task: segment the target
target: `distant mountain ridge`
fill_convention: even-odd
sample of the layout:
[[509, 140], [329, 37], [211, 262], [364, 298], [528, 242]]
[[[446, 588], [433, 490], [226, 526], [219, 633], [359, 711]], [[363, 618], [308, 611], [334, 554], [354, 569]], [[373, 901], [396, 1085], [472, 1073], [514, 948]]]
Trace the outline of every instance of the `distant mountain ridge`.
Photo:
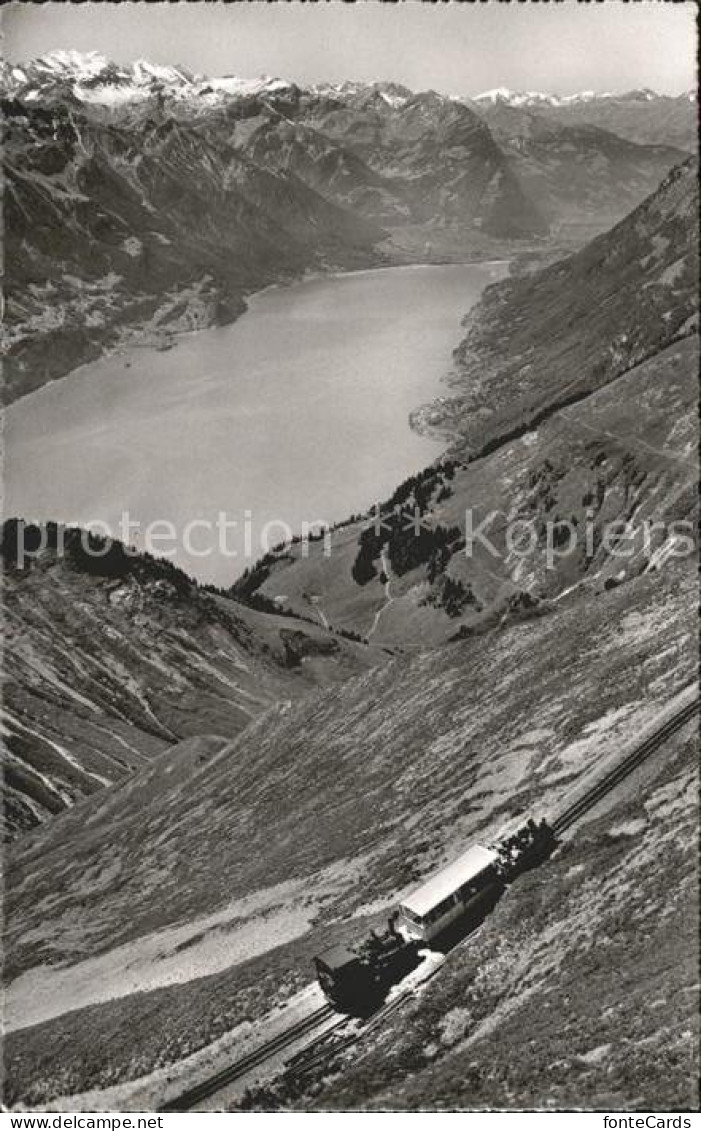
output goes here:
[[521, 124], [535, 117], [564, 126], [591, 126], [606, 130], [639, 145], [656, 144], [672, 145], [694, 153], [698, 148], [698, 122], [697, 91], [690, 90], [677, 95], [659, 94], [647, 88], [623, 92], [604, 92], [584, 91], [576, 94], [561, 96], [536, 91], [516, 92], [502, 87], [462, 100], [477, 110], [492, 128], [501, 128], [509, 135], [523, 128]]
[[565, 95], [560, 95], [539, 91], [514, 91], [504, 87], [499, 87], [471, 96], [471, 102], [495, 104], [501, 102], [514, 106], [565, 106], [609, 102], [637, 102], [650, 103], [662, 100], [675, 101], [681, 99], [695, 103], [697, 99], [696, 90], [690, 90], [677, 95], [660, 94], [648, 87], [624, 92], [598, 92], [587, 90]]
[[33, 100], [71, 93], [78, 102], [115, 104], [149, 98], [156, 90], [166, 90], [171, 97], [204, 97], [220, 92], [224, 95], [256, 94], [290, 87], [288, 83], [271, 78], [242, 79], [232, 76], [213, 78], [198, 76], [181, 66], [156, 64], [143, 59], [127, 64], [115, 63], [96, 52], [56, 51], [22, 64], [5, 64], [3, 70], [3, 84], [8, 91], [17, 96]]
[[[272, 76], [244, 77], [228, 74], [220, 76], [205, 76], [180, 65], [154, 63], [143, 58], [130, 63], [117, 63], [96, 52], [80, 52], [73, 50], [57, 50], [29, 61], [3, 64], [3, 85], [14, 93], [33, 93], [36, 98], [47, 92], [52, 84], [72, 84], [77, 97], [85, 97], [86, 101], [97, 100], [101, 92], [109, 102], [109, 89], [130, 88], [134, 97], [147, 96], [150, 88], [163, 84], [173, 94], [205, 96], [217, 91], [227, 94], [255, 94], [304, 88], [291, 81]], [[445, 94], [439, 96], [481, 104], [502, 103], [518, 107], [561, 107], [610, 103], [696, 102], [698, 96], [693, 88], [677, 95], [661, 94], [647, 87], [624, 91], [605, 91], [584, 90], [565, 95], [544, 91], [518, 91], [501, 86], [472, 95]], [[403, 84], [393, 81], [364, 81], [346, 80], [337, 83], [325, 82], [308, 85], [307, 90], [324, 95], [353, 96], [372, 89], [380, 91], [389, 103], [407, 101], [414, 93]]]

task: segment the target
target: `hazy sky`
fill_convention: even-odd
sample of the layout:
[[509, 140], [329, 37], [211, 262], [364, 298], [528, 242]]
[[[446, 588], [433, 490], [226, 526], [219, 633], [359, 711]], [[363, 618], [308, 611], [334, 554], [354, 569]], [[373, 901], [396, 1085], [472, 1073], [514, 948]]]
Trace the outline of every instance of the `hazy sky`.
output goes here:
[[695, 4], [612, 0], [598, 2], [504, 3], [428, 4], [413, 0], [391, 5], [369, 0], [322, 3], [179, 3], [139, 4], [81, 3], [12, 4], [2, 10], [6, 58], [20, 61], [57, 49], [96, 50], [120, 62], [143, 58], [158, 62], [181, 63], [196, 72], [254, 77], [265, 73], [299, 82], [392, 79], [416, 89], [434, 88], [445, 93], [471, 94], [496, 86], [570, 93], [581, 89], [624, 90], [645, 86], [674, 94], [695, 86]]

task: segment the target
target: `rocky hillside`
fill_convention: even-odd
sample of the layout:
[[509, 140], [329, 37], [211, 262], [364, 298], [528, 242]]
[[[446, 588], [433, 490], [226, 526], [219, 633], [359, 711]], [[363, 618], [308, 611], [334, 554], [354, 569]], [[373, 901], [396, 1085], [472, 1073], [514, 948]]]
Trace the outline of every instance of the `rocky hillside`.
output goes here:
[[[313, 999], [311, 957], [322, 948], [363, 937], [419, 879], [528, 814], [547, 814], [694, 686], [698, 414], [697, 183], [693, 161], [677, 166], [642, 204], [637, 197], [672, 155], [575, 124], [533, 127], [520, 148], [459, 102], [386, 84], [301, 89], [280, 81], [206, 80], [177, 68], [123, 67], [67, 54], [4, 72], [10, 101], [7, 199], [15, 232], [9, 261], [13, 396], [45, 381], [138, 328], [153, 335], [236, 313], [248, 289], [305, 269], [438, 252], [534, 246], [553, 221], [578, 226], [566, 162], [587, 159], [585, 208], [610, 209], [617, 181], [635, 211], [565, 260], [492, 286], [467, 318], [446, 397], [417, 410], [414, 425], [445, 437], [446, 455], [401, 484], [379, 508], [336, 527], [328, 558], [319, 541], [267, 555], [227, 593], [203, 589], [171, 565], [115, 546], [98, 556], [85, 552], [80, 531], [49, 530], [47, 547], [22, 565], [16, 520], [3, 527], [7, 650], [2, 724], [7, 751], [6, 813], [11, 833], [6, 884], [4, 1102], [76, 1110], [155, 1110], [189, 1084], [235, 1059], [244, 1042]], [[482, 930], [452, 952], [434, 978], [380, 1026], [362, 1052], [300, 1093], [282, 1086], [249, 1094], [246, 1107], [314, 1110], [590, 1107], [594, 1110], [683, 1110], [695, 1101], [698, 977], [694, 880], [697, 785], [691, 722], [585, 819], [548, 862], [510, 888]]]
[[600, 130], [540, 125], [536, 136], [495, 134], [474, 108], [431, 91], [418, 93], [387, 83], [302, 88], [279, 80], [205, 79], [175, 67], [113, 64], [102, 58], [59, 52], [24, 66], [4, 66], [6, 266], [6, 386], [11, 400], [138, 334], [142, 341], [164, 345], [171, 333], [230, 320], [243, 312], [246, 294], [311, 269], [349, 268], [374, 264], [510, 256], [524, 246], [541, 248], [550, 234], [559, 247], [607, 226], [639, 202], [682, 155], [671, 146], [634, 144]]
[[[492, 285], [466, 320], [466, 337], [456, 352], [451, 395], [417, 413], [416, 424], [452, 438], [450, 455], [406, 482], [375, 512], [336, 530], [331, 556], [269, 558], [237, 585], [246, 592], [285, 593], [289, 608], [303, 611], [303, 592], [312, 589], [328, 619], [382, 643], [409, 648], [464, 632], [482, 631], [501, 618], [532, 614], [574, 585], [585, 584], [594, 592], [652, 568], [669, 552], [683, 553], [696, 505], [698, 314], [695, 168], [690, 162], [671, 173], [662, 187], [626, 220], [575, 255], [536, 274]], [[604, 536], [613, 520], [623, 524], [618, 546]], [[521, 523], [521, 542], [509, 538], [509, 523]], [[663, 523], [646, 540], [645, 521]], [[468, 531], [482, 530], [488, 541]]]
[[[308, 621], [249, 609], [202, 589], [169, 563], [142, 556], [126, 557], [117, 543], [106, 557], [89, 557], [81, 550], [80, 531], [64, 533], [67, 554], [58, 556], [54, 545], [18, 569], [14, 523], [5, 523], [2, 551], [4, 560], [3, 611], [5, 638], [2, 725], [5, 746], [4, 809], [5, 835], [11, 837], [137, 770], [188, 736], [213, 735], [229, 740], [274, 703], [292, 700], [316, 687], [344, 679], [382, 660], [384, 654], [348, 641]], [[33, 533], [25, 531], [28, 546]]]
[[669, 169], [680, 160], [683, 152], [666, 141], [656, 144], [640, 145], [593, 124], [563, 122], [505, 107], [490, 122], [490, 127], [519, 182], [548, 219], [551, 239], [579, 242], [609, 228], [650, 191], [650, 169], [657, 167], [657, 181], [661, 181]]
[[391, 214], [387, 212], [386, 201], [379, 201], [384, 222], [398, 228], [407, 224], [447, 227], [468, 223], [494, 237], [530, 236], [547, 232], [547, 221], [518, 182], [488, 129], [472, 111], [431, 91], [415, 94], [406, 89], [377, 84], [367, 88], [302, 94], [296, 118], [350, 150], [384, 185], [385, 195], [393, 197]]
[[[405, 89], [378, 85], [371, 88], [342, 87], [319, 103], [317, 95], [302, 100], [304, 120], [350, 148], [374, 171], [403, 179], [409, 215], [419, 222], [430, 217], [439, 229], [464, 216], [466, 202], [480, 186], [474, 163], [478, 155], [486, 176], [490, 169], [493, 178], [487, 198], [493, 210], [477, 212], [474, 223], [490, 233], [519, 235], [534, 230], [540, 217], [542, 233], [552, 238], [573, 240], [606, 229], [638, 203], [683, 155], [669, 143], [639, 146], [599, 127], [550, 122], [514, 109], [506, 126], [502, 117], [485, 118], [481, 110], [431, 92], [416, 95]], [[446, 171], [450, 179], [448, 195], [444, 188]], [[383, 214], [383, 223], [391, 225], [393, 217]], [[493, 189], [498, 186], [501, 191], [495, 200]]]

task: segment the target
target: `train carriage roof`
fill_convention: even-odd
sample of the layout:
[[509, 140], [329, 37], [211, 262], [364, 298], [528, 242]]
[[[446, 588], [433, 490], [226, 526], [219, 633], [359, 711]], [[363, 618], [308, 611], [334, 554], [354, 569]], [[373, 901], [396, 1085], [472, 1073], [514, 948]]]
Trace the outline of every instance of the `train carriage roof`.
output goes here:
[[316, 956], [316, 961], [322, 964], [329, 970], [339, 970], [358, 963], [358, 955], [347, 947], [341, 944], [337, 944]]
[[421, 917], [425, 916], [431, 909], [492, 866], [498, 859], [496, 851], [478, 845], [474, 845], [463, 854], [405, 897], [401, 902], [401, 906]]

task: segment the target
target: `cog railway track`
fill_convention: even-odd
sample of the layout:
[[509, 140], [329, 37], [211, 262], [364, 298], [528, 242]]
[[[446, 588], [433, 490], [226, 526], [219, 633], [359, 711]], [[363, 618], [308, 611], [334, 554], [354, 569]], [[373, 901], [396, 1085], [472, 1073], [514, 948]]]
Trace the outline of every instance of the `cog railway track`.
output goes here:
[[[159, 1110], [165, 1112], [187, 1111], [282, 1053], [301, 1038], [308, 1036], [312, 1038], [310, 1045], [291, 1057], [284, 1065], [302, 1074], [319, 1067], [355, 1044], [374, 1030], [412, 995], [412, 990], [406, 990], [380, 1008], [358, 1031], [326, 1044], [327, 1040], [339, 1028], [347, 1023], [347, 1018], [340, 1016], [337, 1025], [325, 1029], [315, 1040], [312, 1035], [337, 1013], [330, 1005], [324, 1005], [232, 1064], [164, 1105]], [[618, 762], [594, 781], [581, 795], [565, 805], [550, 822], [555, 835], [561, 834], [570, 828], [691, 719], [699, 709], [699, 695], [690, 688], [681, 696], [688, 700]]]

